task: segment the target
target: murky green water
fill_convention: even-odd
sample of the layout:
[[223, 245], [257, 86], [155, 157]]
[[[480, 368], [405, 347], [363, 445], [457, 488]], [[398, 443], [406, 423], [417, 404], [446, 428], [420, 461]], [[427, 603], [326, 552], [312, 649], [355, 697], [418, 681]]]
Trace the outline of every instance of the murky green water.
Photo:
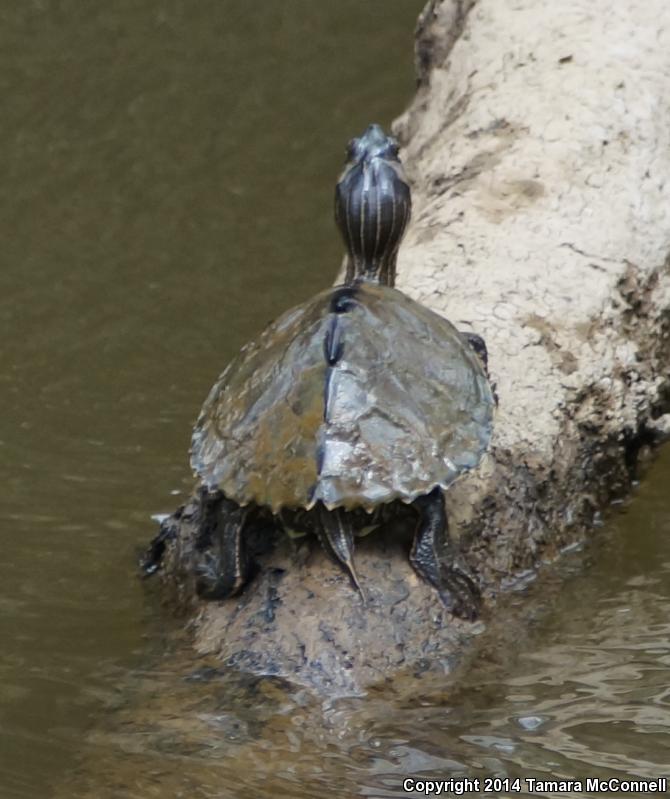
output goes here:
[[160, 656], [171, 624], [135, 579], [134, 552], [148, 538], [148, 513], [171, 509], [192, 486], [185, 455], [194, 415], [220, 367], [271, 317], [333, 280], [341, 249], [331, 221], [331, 196], [345, 141], [372, 120], [388, 123], [413, 92], [411, 34], [420, 0], [283, 1], [253, 5], [243, 0], [90, 4], [36, 0], [0, 8], [0, 288], [0, 419], [2, 557], [0, 568], [0, 798], [45, 797], [230, 797], [351, 795], [400, 797], [400, 776], [409, 773], [667, 774], [669, 715], [670, 507], [665, 493], [670, 467], [667, 453], [629, 509], [590, 551], [594, 566], [573, 558], [575, 575], [519, 603], [517, 631], [491, 630], [460, 687], [414, 684], [358, 701], [323, 707], [300, 695], [290, 698], [276, 686], [233, 678]]

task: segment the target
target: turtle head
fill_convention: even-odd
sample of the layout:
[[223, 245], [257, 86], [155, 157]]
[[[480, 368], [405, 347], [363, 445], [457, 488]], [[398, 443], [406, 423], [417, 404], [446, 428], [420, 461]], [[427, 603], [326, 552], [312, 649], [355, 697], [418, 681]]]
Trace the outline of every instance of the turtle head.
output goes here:
[[344, 239], [348, 254], [347, 282], [361, 278], [371, 280], [393, 286], [395, 279], [395, 269], [398, 249], [410, 216], [411, 208], [410, 189], [398, 156], [398, 145], [395, 139], [386, 135], [380, 126], [372, 123], [361, 137], [351, 140], [348, 146], [346, 165], [335, 189], [335, 215], [337, 224]]

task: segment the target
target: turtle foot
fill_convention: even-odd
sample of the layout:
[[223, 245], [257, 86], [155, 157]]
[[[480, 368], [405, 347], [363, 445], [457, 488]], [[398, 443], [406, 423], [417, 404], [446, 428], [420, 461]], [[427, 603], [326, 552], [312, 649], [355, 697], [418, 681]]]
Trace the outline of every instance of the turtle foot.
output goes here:
[[462, 564], [460, 553], [450, 538], [442, 493], [439, 489], [434, 489], [430, 494], [417, 498], [413, 504], [419, 515], [419, 521], [410, 557], [410, 562], [419, 576], [436, 589], [446, 609], [458, 617], [472, 621], [478, 618], [481, 601], [480, 591], [474, 579]]
[[472, 577], [465, 570], [458, 566], [454, 566], [449, 569], [442, 569], [440, 584], [436, 586], [441, 600], [446, 609], [459, 618], [469, 621], [476, 621], [480, 616], [482, 601], [480, 589]]

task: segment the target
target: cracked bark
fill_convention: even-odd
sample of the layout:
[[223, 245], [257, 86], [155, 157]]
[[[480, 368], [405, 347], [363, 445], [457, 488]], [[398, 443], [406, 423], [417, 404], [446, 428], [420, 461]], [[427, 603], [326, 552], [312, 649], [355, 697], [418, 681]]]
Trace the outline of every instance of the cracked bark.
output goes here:
[[[471, 567], [478, 574], [491, 614], [501, 586], [586, 534], [595, 516], [611, 498], [629, 490], [631, 465], [641, 444], [670, 434], [670, 114], [670, 10], [661, 2], [617, 4], [575, 1], [559, 11], [549, 0], [503, 0], [497, 3], [433, 0], [424, 10], [417, 29], [418, 93], [411, 107], [395, 124], [414, 189], [414, 220], [400, 255], [398, 287], [488, 341], [491, 374], [500, 398], [493, 447], [479, 469], [448, 491], [447, 507]], [[399, 529], [369, 536], [358, 546], [356, 567], [371, 596], [366, 608], [343, 575], [310, 542], [279, 541], [276, 548], [259, 556], [261, 571], [241, 598], [219, 604], [194, 604], [187, 566], [195, 509], [191, 506], [181, 522], [163, 579], [192, 610], [195, 650], [217, 653], [225, 663], [253, 671], [279, 674], [329, 693], [355, 692], [406, 669], [448, 669], [476, 627], [451, 619], [430, 589], [417, 581], [407, 562], [410, 532]]]

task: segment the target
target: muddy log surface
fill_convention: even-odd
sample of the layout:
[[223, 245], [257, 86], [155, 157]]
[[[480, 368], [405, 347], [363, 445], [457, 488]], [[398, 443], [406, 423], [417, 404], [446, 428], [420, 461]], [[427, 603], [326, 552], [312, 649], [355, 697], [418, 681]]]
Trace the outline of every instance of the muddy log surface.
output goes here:
[[584, 537], [609, 500], [627, 491], [638, 454], [670, 430], [670, 113], [670, 12], [663, 3], [572, 2], [558, 12], [549, 0], [482, 2], [447, 0], [428, 4], [417, 26], [418, 93], [410, 109], [395, 123], [413, 190], [415, 214], [400, 253], [398, 287], [463, 327], [485, 336], [500, 401], [492, 447], [479, 469], [448, 490], [447, 505], [453, 529], [486, 595], [485, 621], [472, 624], [454, 620], [412, 570], [407, 559], [412, 530], [386, 529], [359, 540], [356, 567], [369, 595], [367, 607], [314, 541], [282, 539], [258, 556], [259, 572], [240, 598], [214, 604], [196, 602], [188, 566], [199, 509], [193, 501], [173, 523], [177, 534], [162, 574], [168, 600], [187, 607], [196, 649], [242, 670], [278, 675], [330, 694], [355, 693], [402, 672], [450, 670], [466, 643], [495, 611], [495, 597], [514, 579], [559, 554], [562, 548]]

